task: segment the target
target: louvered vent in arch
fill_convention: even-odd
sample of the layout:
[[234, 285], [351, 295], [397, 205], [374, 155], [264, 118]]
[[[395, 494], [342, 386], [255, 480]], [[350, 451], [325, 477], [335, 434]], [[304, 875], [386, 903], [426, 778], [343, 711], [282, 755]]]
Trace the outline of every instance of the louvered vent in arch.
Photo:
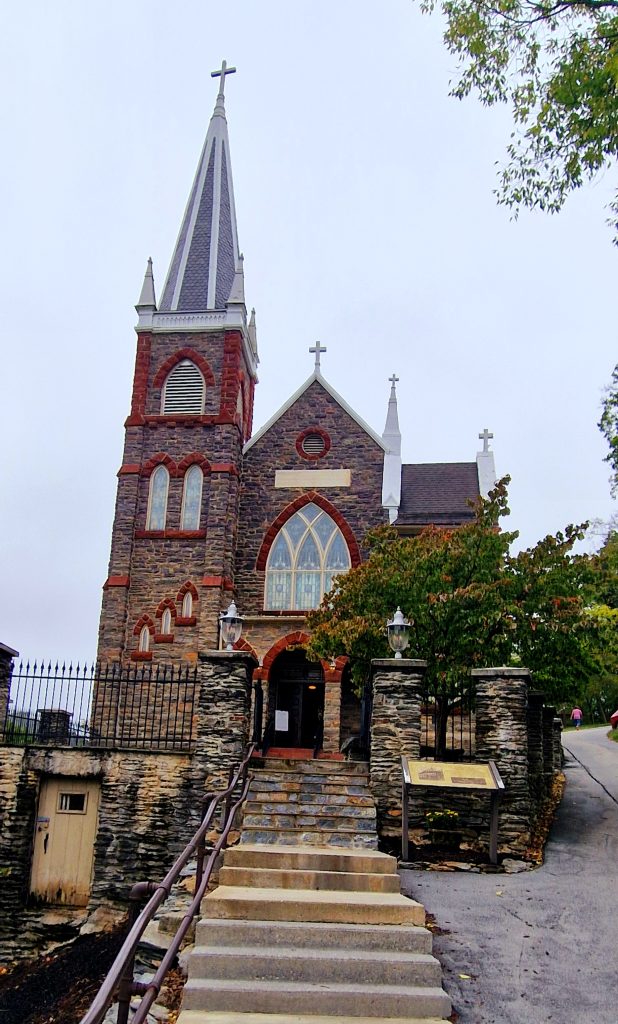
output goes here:
[[190, 360], [184, 359], [175, 366], [168, 376], [165, 384], [162, 410], [163, 414], [173, 414], [177, 413], [190, 414], [202, 414], [204, 407], [205, 386], [203, 377], [197, 366]]
[[302, 450], [308, 455], [316, 456], [322, 454], [325, 448], [325, 442], [323, 436], [317, 433], [309, 433], [302, 439]]

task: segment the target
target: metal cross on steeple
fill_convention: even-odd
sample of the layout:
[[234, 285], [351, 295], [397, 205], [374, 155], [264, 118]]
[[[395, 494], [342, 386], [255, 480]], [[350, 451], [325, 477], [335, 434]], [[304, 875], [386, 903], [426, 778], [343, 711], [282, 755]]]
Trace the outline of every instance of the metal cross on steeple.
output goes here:
[[494, 438], [493, 433], [489, 432], [488, 428], [484, 428], [484, 430], [478, 435], [479, 439], [483, 441], [483, 452], [489, 452], [489, 440]]
[[223, 59], [221, 69], [216, 71], [211, 72], [211, 77], [221, 77], [219, 95], [224, 96], [225, 78], [226, 74], [236, 73], [236, 68], [234, 67], [228, 68], [225, 60]]
[[399, 381], [399, 378], [394, 372], [391, 377], [388, 378], [392, 385], [394, 387], [397, 382]]
[[318, 341], [315, 346], [310, 347], [309, 350], [310, 353], [315, 353], [315, 371], [318, 372], [320, 371], [320, 355], [328, 350], [326, 347], [322, 347], [320, 342]]

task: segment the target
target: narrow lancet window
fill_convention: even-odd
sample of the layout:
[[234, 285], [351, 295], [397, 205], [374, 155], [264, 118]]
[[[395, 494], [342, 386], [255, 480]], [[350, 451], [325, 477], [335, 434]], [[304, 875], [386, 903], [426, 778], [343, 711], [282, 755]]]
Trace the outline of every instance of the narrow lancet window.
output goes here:
[[203, 474], [200, 466], [194, 465], [188, 469], [184, 479], [183, 497], [181, 519], [181, 530], [198, 530], [200, 523], [201, 504], [203, 481]]
[[147, 530], [164, 530], [166, 521], [168, 492], [169, 488], [169, 474], [165, 466], [158, 466], [151, 475], [150, 483], [148, 509], [146, 526]]
[[144, 625], [141, 629], [139, 639], [139, 651], [145, 653], [150, 650], [150, 632], [148, 626]]

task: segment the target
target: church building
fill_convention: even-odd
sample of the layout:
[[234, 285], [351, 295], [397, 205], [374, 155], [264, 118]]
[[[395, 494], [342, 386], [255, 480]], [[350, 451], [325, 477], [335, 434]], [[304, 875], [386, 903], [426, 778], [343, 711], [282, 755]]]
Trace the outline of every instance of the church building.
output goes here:
[[310, 376], [255, 433], [252, 420], [258, 361], [255, 312], [246, 313], [243, 257], [239, 251], [224, 91], [228, 69], [224, 63], [218, 75], [220, 87], [164, 286], [158, 302], [150, 259], [138, 303], [137, 348], [132, 398], [118, 487], [108, 577], [104, 584], [98, 655], [100, 663], [193, 664], [202, 652], [220, 647], [219, 617], [233, 599], [245, 621], [238, 647], [253, 653], [258, 663], [254, 678], [262, 684], [271, 745], [277, 748], [313, 748], [319, 724], [323, 753], [333, 757], [358, 726], [359, 707], [347, 680], [345, 662], [310, 664], [304, 654], [306, 612], [317, 606], [337, 575], [357, 565], [365, 556], [364, 539], [369, 529], [388, 522], [407, 535], [429, 524], [454, 527], [472, 518], [469, 500], [488, 493], [496, 478], [488, 431], [482, 432], [483, 448], [470, 463], [402, 464], [395, 375], [385, 385], [386, 424], [382, 435], [368, 425], [322, 375], [320, 342], [310, 348], [314, 363]]

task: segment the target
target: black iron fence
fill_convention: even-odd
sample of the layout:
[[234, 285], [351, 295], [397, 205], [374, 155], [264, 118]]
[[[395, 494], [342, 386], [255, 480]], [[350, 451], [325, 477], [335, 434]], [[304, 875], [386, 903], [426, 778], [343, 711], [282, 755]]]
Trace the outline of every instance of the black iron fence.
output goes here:
[[197, 698], [196, 669], [191, 667], [136, 665], [56, 665], [34, 662], [19, 665], [12, 675], [8, 705], [0, 710], [0, 743], [16, 746], [31, 744], [84, 747], [126, 747], [184, 751], [192, 749], [194, 742], [194, 714]]
[[475, 726], [475, 680], [469, 676], [455, 682], [447, 683], [425, 683], [421, 701], [421, 756], [444, 761], [474, 761], [476, 747]]

